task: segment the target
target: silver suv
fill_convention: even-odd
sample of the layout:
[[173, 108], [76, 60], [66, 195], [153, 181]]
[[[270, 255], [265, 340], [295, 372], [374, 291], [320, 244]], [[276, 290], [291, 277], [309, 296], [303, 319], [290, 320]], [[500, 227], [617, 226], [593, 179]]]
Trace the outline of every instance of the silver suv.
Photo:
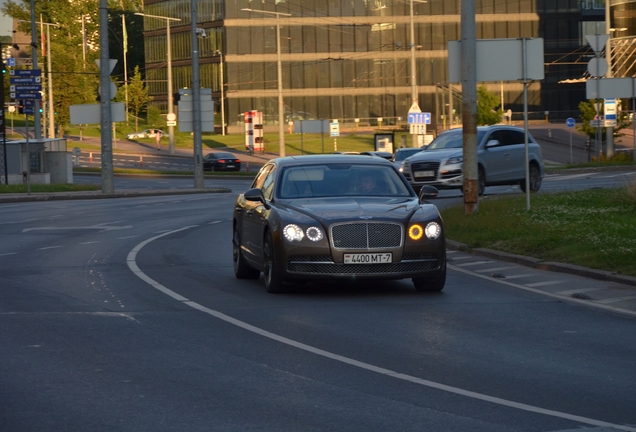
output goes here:
[[[506, 126], [486, 126], [478, 128], [477, 136], [478, 146], [478, 187], [479, 195], [483, 195], [486, 186], [518, 184], [525, 193], [525, 145], [524, 130], [516, 127]], [[414, 189], [418, 190], [424, 185], [431, 185], [441, 189], [463, 189], [463, 142], [462, 129], [454, 129], [441, 133], [425, 150], [406, 159], [402, 170], [404, 175]], [[541, 149], [534, 139], [529, 134], [529, 166], [530, 190], [534, 192], [540, 189], [544, 171]]]

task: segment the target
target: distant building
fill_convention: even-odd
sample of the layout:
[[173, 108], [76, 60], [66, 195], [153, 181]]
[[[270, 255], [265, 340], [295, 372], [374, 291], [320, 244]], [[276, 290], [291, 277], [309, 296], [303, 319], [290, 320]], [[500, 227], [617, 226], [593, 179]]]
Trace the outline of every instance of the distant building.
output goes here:
[[[263, 111], [265, 128], [278, 124], [276, 20], [274, 16], [240, 10], [246, 8], [286, 13], [292, 16], [280, 18], [280, 35], [285, 122], [297, 119], [338, 119], [343, 123], [359, 119], [361, 124], [374, 125], [381, 116], [384, 126], [404, 121], [411, 103], [410, 0], [266, 0], [257, 2], [246, 0], [209, 0], [198, 4], [198, 27], [206, 29], [207, 38], [199, 38], [201, 88], [211, 88], [220, 113], [221, 81], [225, 82], [225, 116], [230, 132], [243, 131], [242, 114], [250, 110]], [[578, 103], [585, 98], [585, 83], [561, 84], [566, 79], [584, 78], [587, 63], [585, 34], [604, 26], [604, 0], [477, 0], [477, 38], [543, 37], [545, 41], [545, 81], [530, 83], [530, 117], [543, 119], [547, 110], [552, 120], [578, 116]], [[434, 125], [439, 131], [461, 120], [461, 85], [448, 86], [447, 41], [460, 39], [460, 0], [429, 0], [426, 4], [413, 0], [413, 13], [417, 95], [421, 109], [432, 113]], [[154, 1], [146, 0], [144, 13], [182, 19], [171, 23], [173, 91], [191, 86], [191, 55], [190, 2], [183, 0]], [[146, 18], [145, 24], [146, 79], [153, 102], [166, 112], [167, 104], [166, 42], [166, 21]], [[505, 111], [510, 108], [521, 119], [523, 86], [518, 82], [487, 82], [488, 89], [502, 96]], [[221, 79], [219, 51], [223, 53], [224, 73]]]

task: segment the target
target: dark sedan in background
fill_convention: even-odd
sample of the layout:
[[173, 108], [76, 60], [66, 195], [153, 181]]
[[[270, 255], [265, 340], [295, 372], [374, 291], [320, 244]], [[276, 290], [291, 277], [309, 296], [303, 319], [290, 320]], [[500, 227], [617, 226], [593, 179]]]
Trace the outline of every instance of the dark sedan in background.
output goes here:
[[324, 279], [356, 280], [400, 279], [411, 278], [417, 291], [442, 291], [446, 277], [446, 257], [443, 224], [437, 207], [425, 200], [437, 196], [437, 189], [429, 187], [422, 188], [419, 198], [391, 162], [382, 158], [351, 155], [317, 155], [280, 158], [270, 161], [259, 171], [250, 189], [237, 197], [233, 218], [233, 259], [235, 276], [240, 279], [257, 279], [263, 271], [267, 291], [273, 293], [283, 292], [290, 283]]
[[203, 158], [203, 167], [204, 171], [240, 171], [241, 167], [241, 161], [234, 154], [226, 152], [213, 152], [206, 154]]

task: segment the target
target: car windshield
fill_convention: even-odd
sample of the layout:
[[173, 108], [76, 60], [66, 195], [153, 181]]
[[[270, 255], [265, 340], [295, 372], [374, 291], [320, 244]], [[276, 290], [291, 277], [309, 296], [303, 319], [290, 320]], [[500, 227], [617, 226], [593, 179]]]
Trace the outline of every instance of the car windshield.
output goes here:
[[216, 159], [220, 159], [224, 158], [226, 159], [230, 158], [233, 159], [236, 157], [232, 154], [228, 153], [217, 153], [215, 154], [214, 154]]
[[278, 196], [283, 199], [302, 198], [357, 196], [412, 197], [412, 192], [392, 166], [386, 166], [359, 164], [323, 164], [317, 165], [298, 166], [285, 168], [281, 175], [278, 190]]
[[[463, 137], [462, 130], [458, 128], [458, 130], [450, 132], [440, 134], [426, 149], [426, 151], [434, 150], [462, 148], [463, 146]], [[486, 131], [478, 131], [477, 138], [477, 142], [480, 142]]]
[[395, 161], [401, 161], [421, 151], [421, 149], [417, 148], [413, 148], [415, 149], [411, 149], [399, 151], [395, 154]]

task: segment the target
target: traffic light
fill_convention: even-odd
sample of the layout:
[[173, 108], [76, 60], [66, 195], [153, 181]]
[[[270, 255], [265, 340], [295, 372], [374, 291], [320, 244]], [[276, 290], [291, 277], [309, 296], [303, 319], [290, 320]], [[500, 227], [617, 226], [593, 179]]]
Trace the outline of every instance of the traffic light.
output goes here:
[[174, 105], [178, 105], [178, 103], [180, 100], [181, 95], [180, 92], [176, 92], [174, 93], [173, 94], [173, 101]]
[[22, 100], [18, 100], [18, 113], [20, 114], [24, 114], [24, 104]]
[[39, 102], [39, 112], [42, 113], [43, 113], [43, 105], [41, 99]]

